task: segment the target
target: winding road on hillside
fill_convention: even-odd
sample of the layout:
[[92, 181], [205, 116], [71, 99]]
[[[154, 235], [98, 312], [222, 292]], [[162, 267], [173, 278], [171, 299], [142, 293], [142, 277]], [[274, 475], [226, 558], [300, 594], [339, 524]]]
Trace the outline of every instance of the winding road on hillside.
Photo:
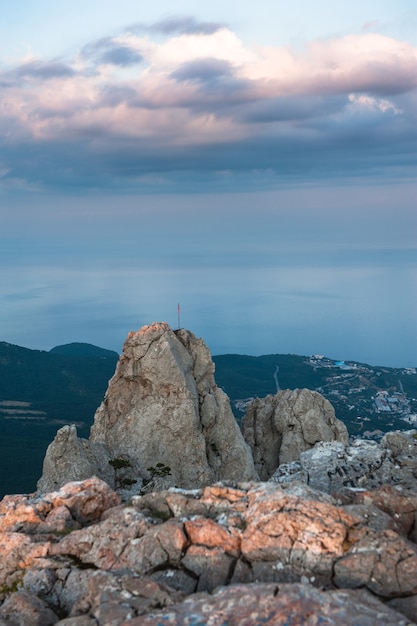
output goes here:
[[273, 376], [276, 384], [276, 388], [277, 394], [280, 390], [280, 388], [278, 378], [279, 367], [280, 366], [276, 365], [276, 368]]

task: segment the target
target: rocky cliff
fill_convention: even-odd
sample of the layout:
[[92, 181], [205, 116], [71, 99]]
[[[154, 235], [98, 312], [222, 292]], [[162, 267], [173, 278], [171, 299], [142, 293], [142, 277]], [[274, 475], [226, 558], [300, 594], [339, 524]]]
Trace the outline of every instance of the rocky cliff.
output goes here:
[[219, 480], [243, 480], [257, 478], [250, 450], [244, 440], [231, 410], [228, 398], [215, 382], [213, 361], [205, 343], [186, 330], [172, 331], [166, 323], [156, 323], [129, 334], [114, 375], [110, 381], [104, 400], [96, 413], [89, 440], [78, 439], [75, 427], [65, 426], [48, 449], [44, 463], [43, 474], [38, 484], [38, 491], [44, 492], [58, 488], [70, 480], [81, 480], [95, 475], [105, 480], [113, 487], [130, 487], [133, 492], [149, 481], [155, 486], [201, 487]]

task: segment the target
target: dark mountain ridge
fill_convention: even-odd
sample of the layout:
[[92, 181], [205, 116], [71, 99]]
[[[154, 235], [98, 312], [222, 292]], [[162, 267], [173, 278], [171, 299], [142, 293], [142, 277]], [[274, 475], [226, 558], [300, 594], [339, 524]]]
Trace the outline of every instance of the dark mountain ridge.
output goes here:
[[53, 348], [48, 353], [72, 356], [88, 356], [106, 358], [114, 359], [114, 358], [118, 359], [120, 355], [116, 352], [111, 350], [101, 348], [89, 343], [74, 342], [68, 344], [60, 345]]

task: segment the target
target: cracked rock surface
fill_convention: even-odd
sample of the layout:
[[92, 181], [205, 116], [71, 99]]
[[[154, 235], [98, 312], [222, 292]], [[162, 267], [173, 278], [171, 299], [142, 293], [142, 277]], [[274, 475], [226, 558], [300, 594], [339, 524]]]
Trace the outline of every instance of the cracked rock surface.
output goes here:
[[270, 479], [283, 485], [295, 481], [302, 481], [314, 488], [327, 493], [349, 489], [364, 489], [379, 488], [383, 485], [392, 485], [408, 490], [417, 488], [417, 449], [416, 430], [402, 432], [396, 431], [386, 434], [380, 443], [372, 441], [357, 439], [350, 445], [346, 445], [339, 441], [319, 442], [312, 449], [302, 452], [298, 461], [281, 464]]
[[121, 503], [119, 496], [98, 478], [72, 483], [46, 495], [6, 496], [0, 504], [0, 626], [35, 625], [91, 626], [155, 624], [206, 624], [210, 614], [210, 624], [284, 624], [289, 623], [354, 625], [389, 624], [414, 624], [417, 593], [417, 547], [414, 541], [417, 495], [390, 487], [352, 493], [342, 499], [321, 493], [299, 483], [284, 487], [274, 483], [251, 482], [219, 483], [193, 490], [173, 489], [133, 497], [129, 503]]

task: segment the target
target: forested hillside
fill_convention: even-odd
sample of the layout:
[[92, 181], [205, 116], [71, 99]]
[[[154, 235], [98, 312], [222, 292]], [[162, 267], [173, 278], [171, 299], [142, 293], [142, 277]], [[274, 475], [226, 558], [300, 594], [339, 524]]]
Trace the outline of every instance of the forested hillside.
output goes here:
[[107, 350], [95, 349], [95, 356], [82, 356], [93, 351], [86, 344], [76, 345], [69, 344], [66, 355], [62, 353], [62, 347], [47, 351], [32, 350], [0, 341], [0, 497], [6, 493], [15, 493], [33, 490], [41, 473], [42, 463], [46, 449], [60, 427], [68, 423], [76, 423], [81, 437], [87, 437], [96, 410], [103, 398], [109, 380], [114, 373], [118, 355]]

